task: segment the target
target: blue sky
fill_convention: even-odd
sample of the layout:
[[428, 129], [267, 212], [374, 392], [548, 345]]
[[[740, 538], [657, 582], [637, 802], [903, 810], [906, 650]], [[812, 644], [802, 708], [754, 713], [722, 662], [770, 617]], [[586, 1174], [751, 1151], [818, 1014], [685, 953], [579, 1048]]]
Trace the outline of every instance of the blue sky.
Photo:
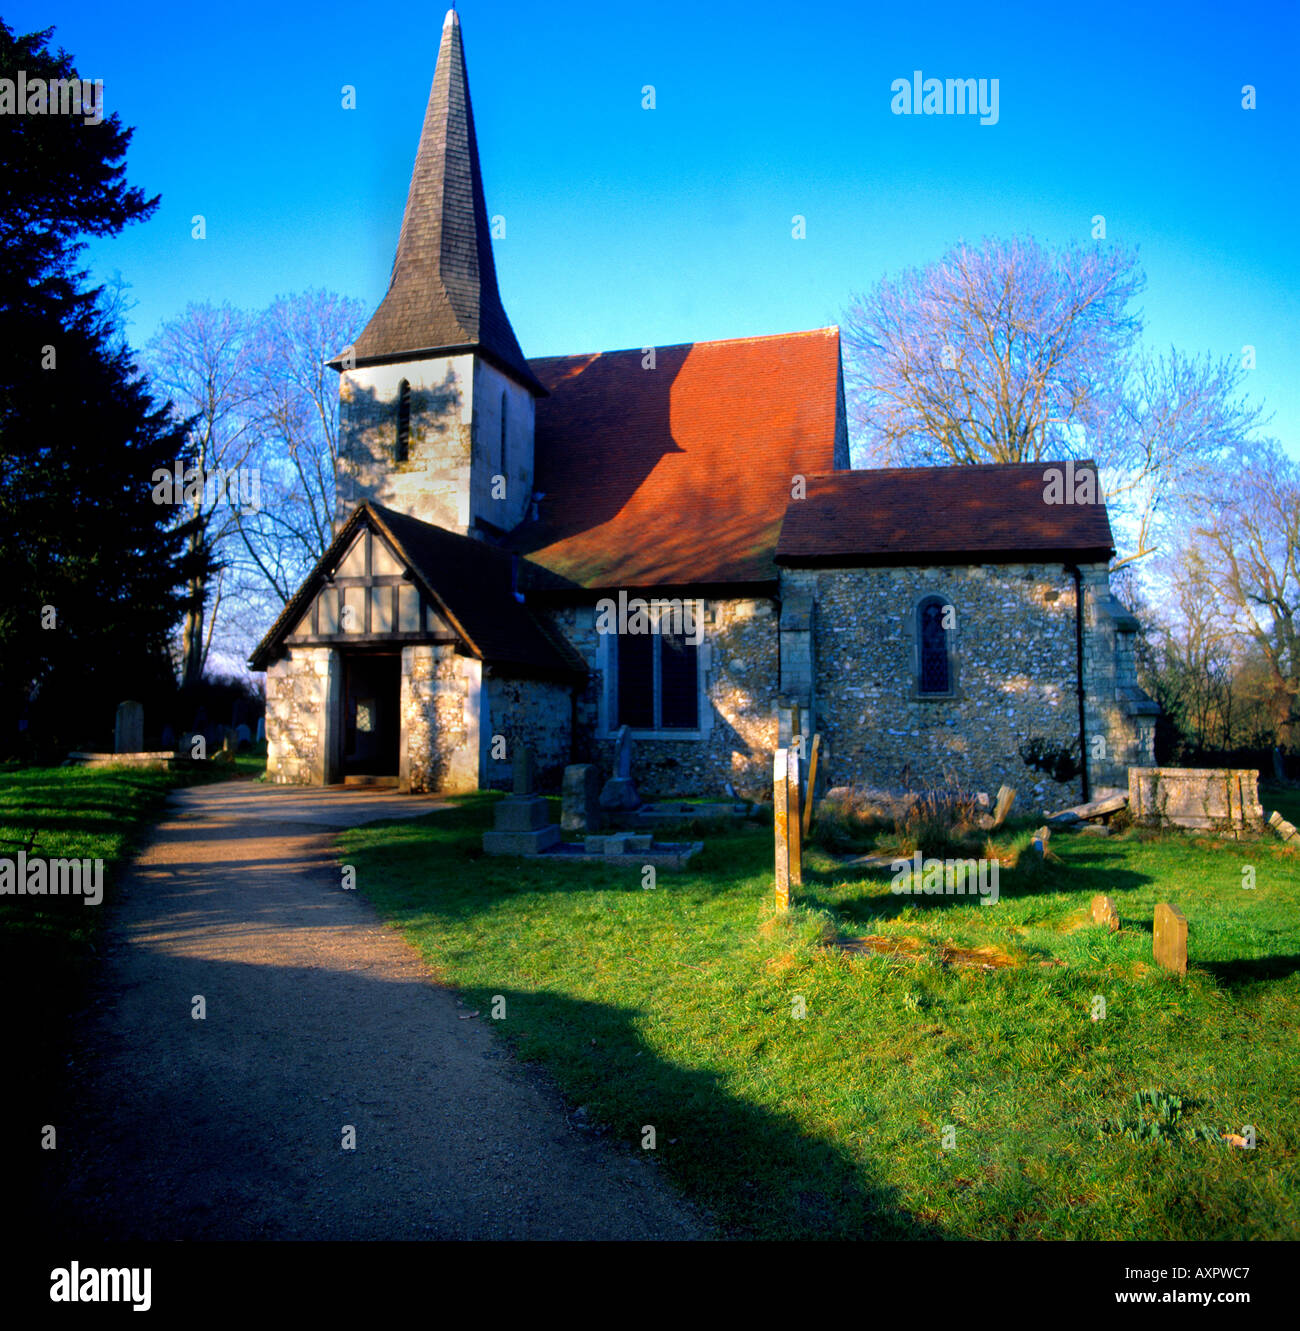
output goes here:
[[[495, 250], [502, 294], [525, 353], [533, 356], [769, 333], [838, 322], [850, 294], [901, 268], [934, 260], [960, 238], [1028, 233], [1045, 242], [1089, 241], [1092, 216], [1105, 215], [1109, 243], [1138, 244], [1149, 287], [1142, 301], [1151, 346], [1238, 356], [1246, 343], [1258, 349], [1249, 392], [1276, 414], [1271, 431], [1300, 456], [1300, 151], [1297, 4], [1272, 2], [1242, 8], [1205, 4], [788, 4], [506, 4], [464, 0], [460, 11], [489, 209], [507, 220]], [[53, 24], [84, 77], [105, 79], [105, 103], [137, 131], [127, 163], [130, 180], [163, 199], [154, 219], [88, 251], [97, 276], [121, 270], [138, 302], [130, 334], [138, 345], [191, 299], [261, 306], [280, 293], [321, 285], [377, 305], [386, 285], [445, 10], [441, 4], [118, 5], [10, 1], [5, 19], [21, 32]], [[999, 118], [892, 115], [890, 83], [918, 69], [926, 76], [999, 79]], [[205, 215], [208, 239], [191, 239], [190, 218]], [[1243, 84], [1257, 87], [1257, 110], [1241, 109]], [[342, 85], [356, 86], [357, 109], [341, 109]], [[807, 239], [790, 238], [794, 214], [806, 217]], [[655, 86], [656, 109], [641, 109], [644, 84]]]

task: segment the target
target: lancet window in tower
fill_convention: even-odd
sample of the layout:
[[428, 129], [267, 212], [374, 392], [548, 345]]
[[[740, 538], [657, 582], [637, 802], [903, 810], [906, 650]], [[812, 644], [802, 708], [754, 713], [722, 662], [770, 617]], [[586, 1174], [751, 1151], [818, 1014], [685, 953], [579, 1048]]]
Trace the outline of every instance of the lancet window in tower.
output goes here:
[[397, 422], [394, 455], [395, 461], [402, 462], [408, 460], [410, 425], [410, 386], [408, 381], [403, 379], [399, 386]]

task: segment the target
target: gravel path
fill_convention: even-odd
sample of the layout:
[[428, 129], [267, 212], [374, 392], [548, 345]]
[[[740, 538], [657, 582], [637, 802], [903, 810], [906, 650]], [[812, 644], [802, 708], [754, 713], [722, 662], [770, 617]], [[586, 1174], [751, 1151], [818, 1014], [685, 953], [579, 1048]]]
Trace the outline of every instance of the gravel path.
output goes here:
[[[253, 783], [225, 783], [179, 791], [123, 885], [104, 936], [101, 967], [73, 1057], [71, 1111], [49, 1160], [47, 1199], [55, 1231], [62, 1237], [92, 1239], [685, 1239], [711, 1237], [709, 1227], [660, 1180], [651, 1161], [571, 1127], [561, 1098], [534, 1072], [515, 1063], [486, 1024], [435, 983], [414, 950], [354, 893], [341, 891], [329, 827], [428, 810], [432, 803], [378, 792], [281, 791]], [[345, 1124], [355, 1127], [356, 1150], [341, 1149]], [[191, 1017], [195, 994], [206, 1001], [206, 1019]]]

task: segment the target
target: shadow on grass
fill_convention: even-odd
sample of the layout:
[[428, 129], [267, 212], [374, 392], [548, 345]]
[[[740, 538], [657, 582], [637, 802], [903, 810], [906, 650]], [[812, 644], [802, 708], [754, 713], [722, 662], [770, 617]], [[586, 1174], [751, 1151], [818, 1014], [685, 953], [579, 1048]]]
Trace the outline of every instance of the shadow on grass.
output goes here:
[[1284, 979], [1300, 972], [1300, 954], [1290, 954], [1251, 959], [1241, 958], [1224, 961], [1192, 961], [1195, 967], [1210, 974], [1220, 986], [1228, 988], [1247, 988], [1257, 984]]

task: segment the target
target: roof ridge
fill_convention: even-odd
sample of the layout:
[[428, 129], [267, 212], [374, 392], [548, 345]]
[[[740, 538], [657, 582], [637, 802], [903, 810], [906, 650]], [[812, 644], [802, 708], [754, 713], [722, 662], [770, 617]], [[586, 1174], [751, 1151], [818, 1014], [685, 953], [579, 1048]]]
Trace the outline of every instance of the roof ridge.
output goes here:
[[657, 352], [669, 351], [684, 348], [709, 347], [801, 338], [834, 333], [838, 335], [841, 331], [839, 325], [828, 325], [817, 328], [794, 330], [789, 332], [754, 335], [742, 337], [700, 340], [675, 343], [661, 343], [586, 352], [568, 353], [528, 358], [530, 365], [546, 361], [570, 360], [627, 354], [642, 355], [650, 345]]

